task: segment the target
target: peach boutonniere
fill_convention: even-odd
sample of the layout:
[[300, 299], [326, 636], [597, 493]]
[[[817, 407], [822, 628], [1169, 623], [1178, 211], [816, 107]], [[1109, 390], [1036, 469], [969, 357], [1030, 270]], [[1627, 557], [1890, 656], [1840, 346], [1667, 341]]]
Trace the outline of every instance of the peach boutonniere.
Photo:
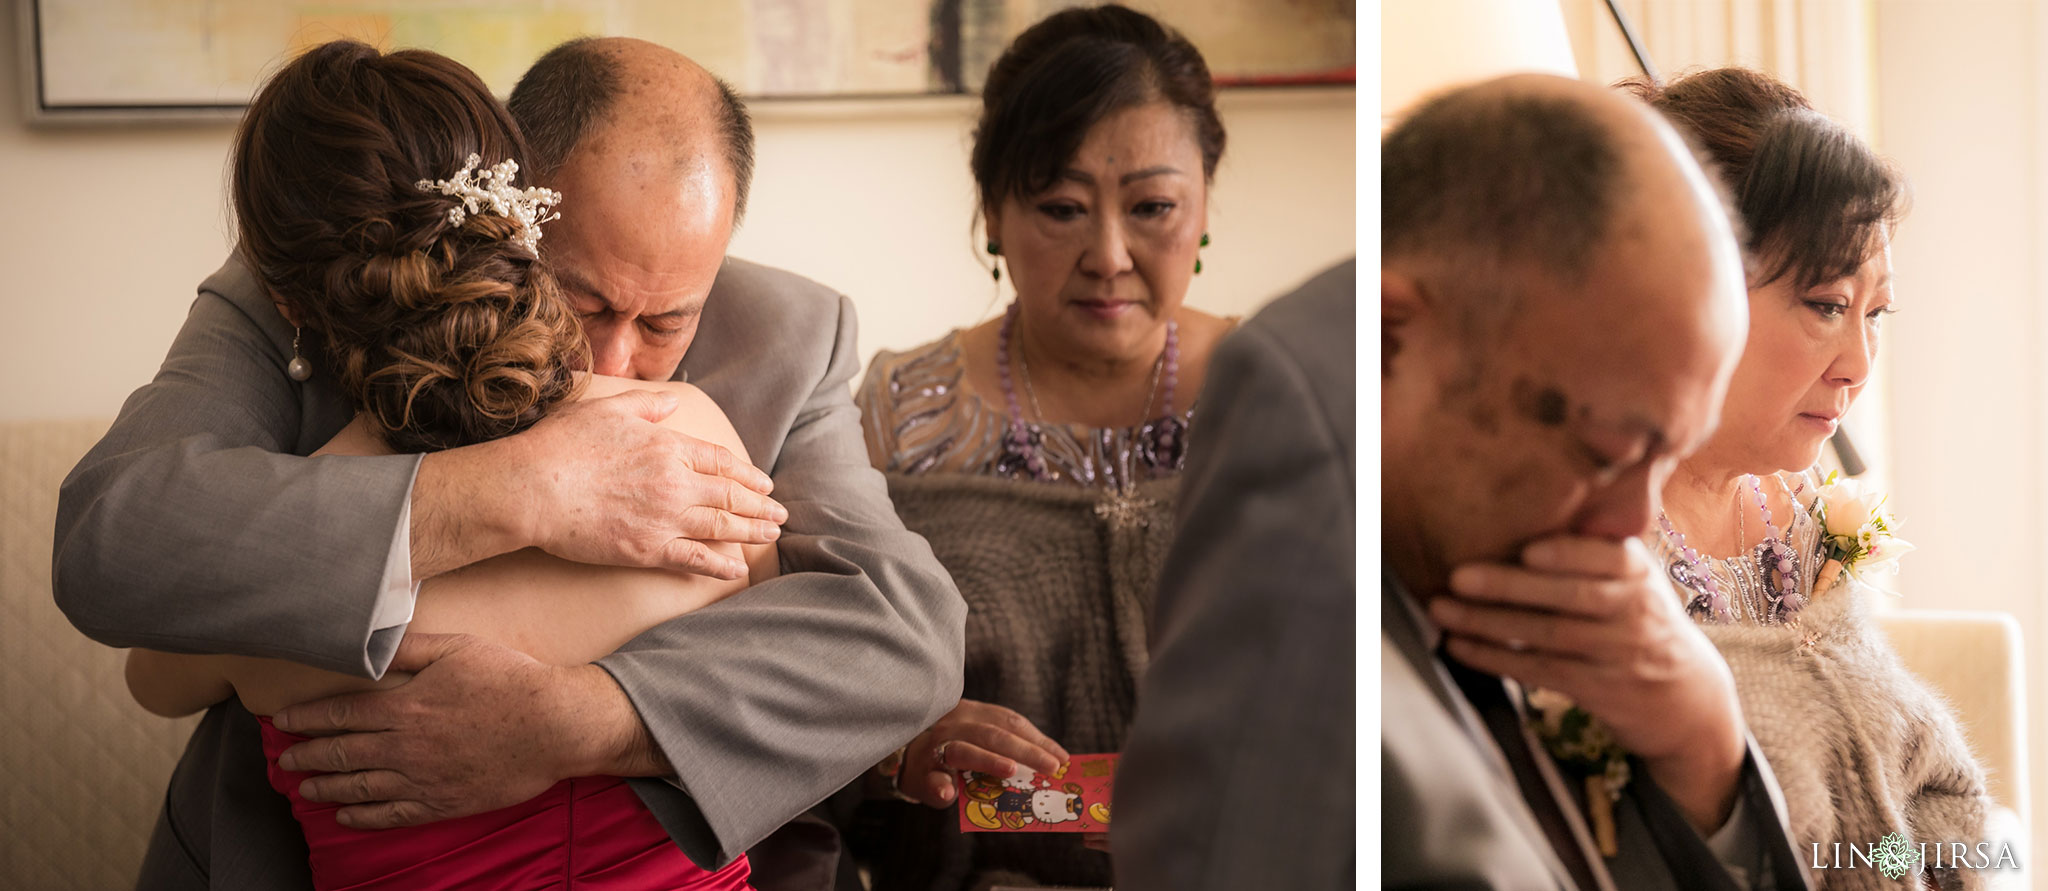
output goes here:
[[1812, 508], [1821, 525], [1826, 560], [1816, 580], [1813, 595], [1817, 596], [1829, 590], [1844, 576], [1886, 591], [1871, 581], [1870, 576], [1880, 573], [1896, 574], [1898, 559], [1915, 547], [1894, 533], [1900, 521], [1885, 509], [1886, 496], [1857, 480], [1840, 477], [1839, 472], [1832, 472], [1817, 490], [1819, 495]]

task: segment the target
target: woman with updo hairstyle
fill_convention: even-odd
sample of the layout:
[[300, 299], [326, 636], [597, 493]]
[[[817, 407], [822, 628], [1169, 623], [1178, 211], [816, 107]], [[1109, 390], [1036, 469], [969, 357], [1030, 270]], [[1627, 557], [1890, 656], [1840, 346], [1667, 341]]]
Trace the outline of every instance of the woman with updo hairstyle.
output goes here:
[[[1895, 308], [1889, 243], [1906, 204], [1903, 178], [1862, 140], [1815, 109], [1797, 90], [1758, 71], [1727, 68], [1695, 72], [1664, 85], [1623, 82], [1698, 146], [1730, 196], [1745, 243], [1749, 297], [1749, 335], [1711, 438], [1679, 464], [1662, 491], [1663, 512], [1644, 536], [1678, 597], [1731, 667], [1746, 722], [1783, 789], [1793, 839], [1799, 850], [1871, 845], [1896, 832], [1929, 851], [1913, 886], [1981, 887], [1987, 808], [1984, 776], [1946, 703], [1903, 666], [1874, 619], [1885, 570], [1909, 547], [1871, 521], [1877, 513], [1911, 514], [1911, 505], [1884, 505], [1852, 481], [1831, 483], [1819, 465], [1825, 445], [1870, 378], [1882, 325]], [[1813, 872], [1821, 888], [1894, 888], [1898, 882], [1869, 867]], [[1856, 542], [1855, 555], [1830, 543]]]
[[[569, 401], [646, 388], [671, 393], [681, 407], [663, 423], [746, 455], [725, 414], [694, 386], [588, 376], [584, 337], [535, 247], [557, 201], [572, 212], [574, 199], [515, 184], [525, 145], [513, 120], [472, 71], [446, 57], [417, 49], [386, 54], [360, 43], [337, 41], [311, 49], [272, 76], [250, 107], [234, 140], [231, 187], [242, 256], [297, 333], [288, 375], [296, 381], [332, 374], [356, 412], [353, 421], [315, 453], [322, 461], [448, 449], [517, 433]], [[279, 753], [306, 738], [278, 730], [267, 716], [290, 704], [407, 682], [396, 668], [375, 682], [278, 659], [174, 654], [132, 649], [126, 671], [133, 696], [150, 711], [177, 717], [235, 696], [259, 719], [270, 781], [303, 827], [315, 889], [525, 887], [735, 889], [748, 887], [746, 857], [712, 874], [691, 863], [623, 779], [610, 776], [567, 779], [512, 808], [405, 828], [362, 832], [338, 824], [335, 806], [308, 802], [298, 794], [306, 774], [281, 769]], [[522, 650], [544, 664], [578, 665], [601, 658], [652, 626], [740, 591], [749, 581], [577, 564], [528, 548], [422, 581], [406, 634], [465, 633]], [[718, 547], [749, 562], [754, 581], [775, 574], [774, 547]]]
[[1207, 64], [1189, 40], [1145, 14], [1115, 5], [1059, 11], [1020, 33], [988, 71], [970, 160], [993, 277], [1013, 287], [1016, 298], [1000, 316], [902, 353], [881, 352], [857, 392], [872, 464], [887, 476], [892, 498], [907, 527], [927, 538], [968, 602], [963, 701], [870, 775], [853, 843], [870, 865], [876, 890], [950, 891], [1004, 885], [1106, 886], [1112, 881], [1099, 815], [1087, 815], [1093, 835], [960, 831], [960, 819], [982, 829], [1014, 828], [1028, 815], [961, 794], [961, 770], [1007, 778], [1022, 767], [1052, 776], [1074, 755], [1119, 751], [1134, 711], [1154, 587], [1172, 532], [1178, 480], [1211, 350], [1235, 324], [1185, 305], [1208, 241], [1208, 189], [1226, 144]]
[[377, 60], [366, 45], [338, 43], [321, 47], [279, 73], [252, 104], [235, 144], [232, 190], [242, 253], [289, 321], [318, 335], [334, 373], [386, 443], [400, 453], [446, 449], [516, 433], [577, 392], [570, 368], [588, 363], [582, 330], [534, 252], [521, 242], [522, 223], [495, 213], [465, 213], [460, 225], [450, 221], [454, 198], [417, 184], [452, 177], [472, 154], [486, 167], [525, 155], [524, 143], [509, 113], [486, 92], [449, 91], [445, 85], [476, 77], [451, 59], [429, 53], [397, 53]]

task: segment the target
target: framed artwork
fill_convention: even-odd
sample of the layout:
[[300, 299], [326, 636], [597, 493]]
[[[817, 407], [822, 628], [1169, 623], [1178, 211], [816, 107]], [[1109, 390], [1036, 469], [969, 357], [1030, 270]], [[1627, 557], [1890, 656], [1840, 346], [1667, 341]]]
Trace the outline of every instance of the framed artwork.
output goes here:
[[[431, 48], [469, 65], [502, 97], [535, 58], [563, 40], [584, 35], [632, 35], [676, 49], [728, 80], [752, 100], [973, 94], [987, 68], [1014, 35], [1072, 0], [332, 0], [18, 0], [26, 106], [33, 121], [237, 117], [270, 70], [310, 46], [346, 36], [381, 46]], [[1184, 33], [1202, 50], [1219, 82], [1231, 86], [1352, 82], [1355, 78], [1355, 1], [1349, 0], [1133, 0], [1129, 3]]]

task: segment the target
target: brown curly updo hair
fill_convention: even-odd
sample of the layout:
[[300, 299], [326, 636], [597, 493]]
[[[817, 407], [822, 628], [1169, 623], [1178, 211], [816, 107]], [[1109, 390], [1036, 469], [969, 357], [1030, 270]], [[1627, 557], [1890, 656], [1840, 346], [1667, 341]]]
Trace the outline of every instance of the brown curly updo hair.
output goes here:
[[448, 220], [457, 199], [417, 188], [419, 181], [452, 179], [470, 154], [480, 155], [483, 167], [527, 155], [517, 124], [472, 71], [445, 56], [417, 49], [387, 53], [351, 40], [316, 46], [280, 70], [254, 99], [239, 128], [232, 151], [232, 195], [242, 254], [300, 325], [321, 336], [333, 371], [351, 402], [372, 419], [385, 443], [401, 453], [447, 449], [512, 434], [533, 424], [578, 391], [572, 368], [587, 366], [588, 346], [554, 279], [533, 253], [511, 238], [521, 224], [495, 213], [469, 214], [459, 226]]

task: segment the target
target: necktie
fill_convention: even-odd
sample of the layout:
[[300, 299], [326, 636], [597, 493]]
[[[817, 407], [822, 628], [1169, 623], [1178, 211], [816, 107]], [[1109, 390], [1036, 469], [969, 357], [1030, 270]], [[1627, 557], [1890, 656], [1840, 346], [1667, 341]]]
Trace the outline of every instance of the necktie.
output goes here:
[[1487, 726], [1511, 766], [1521, 792], [1554, 849], [1581, 891], [1613, 891], [1613, 886], [1573, 799], [1556, 767], [1507, 692], [1504, 682], [1496, 676], [1485, 674], [1445, 659], [1446, 668]]

